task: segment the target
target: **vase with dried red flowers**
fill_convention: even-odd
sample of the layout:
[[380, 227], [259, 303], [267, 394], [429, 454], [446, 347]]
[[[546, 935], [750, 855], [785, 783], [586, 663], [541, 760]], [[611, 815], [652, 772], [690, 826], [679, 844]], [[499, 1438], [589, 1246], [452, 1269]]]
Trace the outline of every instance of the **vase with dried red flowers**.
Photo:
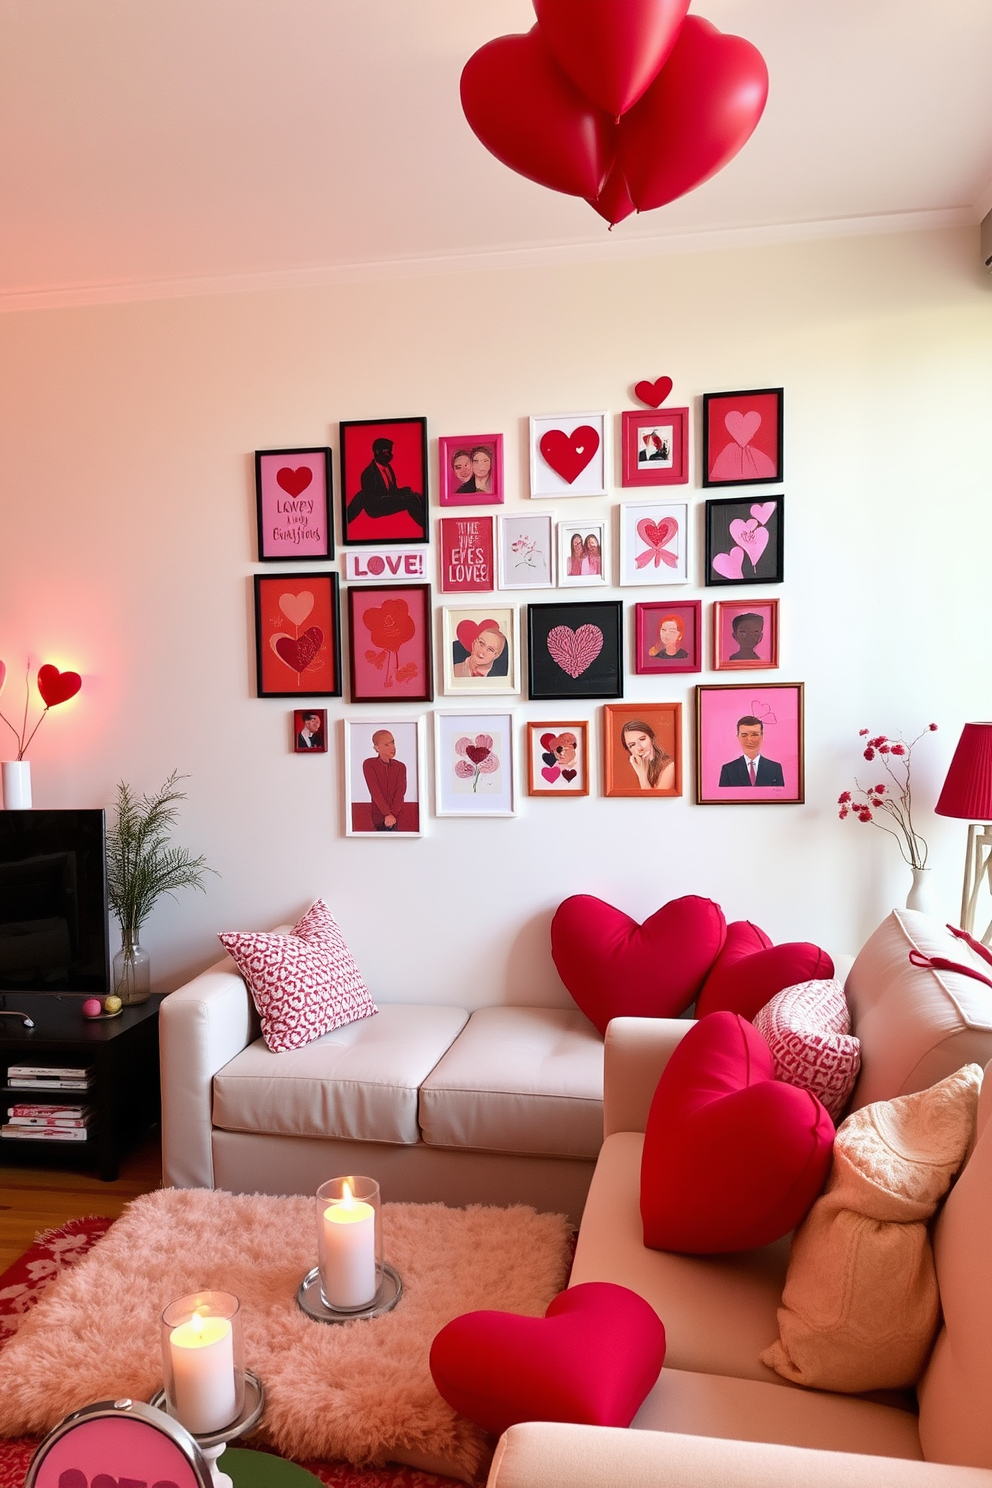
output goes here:
[[913, 871], [913, 884], [905, 904], [908, 909], [929, 910], [927, 842], [914, 825], [912, 811], [912, 751], [924, 736], [937, 730], [938, 724], [930, 723], [914, 738], [908, 741], [901, 736], [871, 735], [868, 729], [860, 729], [864, 759], [870, 763], [877, 761], [890, 779], [865, 787], [856, 778], [854, 791], [844, 790], [838, 798], [840, 819], [852, 816], [860, 822], [873, 824], [896, 838], [902, 856]]
[[[78, 673], [70, 671], [63, 672], [48, 662], [39, 668], [36, 681], [37, 690], [44, 705], [42, 713], [29, 734], [28, 727], [30, 700], [30, 662], [25, 673], [25, 699], [23, 717], [19, 730], [0, 712], [0, 719], [13, 734], [17, 744], [16, 759], [0, 762], [0, 773], [3, 785], [3, 801], [5, 809], [30, 809], [32, 804], [30, 764], [25, 757], [29, 746], [51, 708], [69, 700], [80, 691], [82, 680]], [[0, 660], [0, 693], [2, 693], [7, 673], [6, 665]]]

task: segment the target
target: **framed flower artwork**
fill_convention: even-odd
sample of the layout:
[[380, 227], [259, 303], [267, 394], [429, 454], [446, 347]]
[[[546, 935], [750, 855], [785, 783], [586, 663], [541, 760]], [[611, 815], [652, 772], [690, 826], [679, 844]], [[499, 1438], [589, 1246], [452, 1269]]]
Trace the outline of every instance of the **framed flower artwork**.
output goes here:
[[528, 795], [533, 796], [586, 796], [590, 792], [589, 722], [582, 720], [561, 722], [527, 722], [525, 726], [527, 743]]
[[256, 511], [259, 561], [266, 562], [331, 558], [334, 554], [333, 530], [331, 449], [324, 447], [255, 451]]
[[500, 589], [533, 589], [554, 587], [553, 523], [551, 515], [535, 514], [530, 516], [499, 516], [498, 521], [498, 581]]
[[779, 603], [778, 598], [754, 601], [716, 601], [713, 606], [713, 665], [715, 670], [744, 670], [773, 669], [778, 667], [779, 627]]
[[348, 590], [350, 686], [352, 703], [381, 703], [387, 701], [427, 702], [433, 700], [431, 601], [430, 585], [351, 586]]
[[680, 484], [688, 482], [688, 408], [662, 408], [655, 410], [625, 410], [622, 415], [622, 484], [626, 487]]
[[533, 699], [613, 698], [623, 696], [623, 677], [621, 657], [622, 605], [615, 601], [592, 601], [583, 603], [532, 604], [528, 606], [529, 697]]
[[783, 411], [784, 393], [782, 388], [703, 394], [703, 487], [779, 483], [783, 478]]
[[258, 697], [342, 696], [340, 623], [337, 574], [325, 573], [285, 573], [254, 576], [256, 663], [256, 684]]
[[513, 713], [450, 712], [439, 710], [434, 712], [435, 744], [435, 815], [440, 816], [506, 817], [514, 815]]
[[442, 506], [474, 506], [503, 504], [504, 494], [503, 434], [442, 436], [438, 440], [439, 474], [439, 501]]
[[424, 743], [424, 719], [379, 718], [343, 719], [344, 739], [345, 830], [346, 836], [363, 836], [383, 838], [418, 837], [422, 835], [425, 817], [423, 775]]
[[645, 800], [680, 796], [682, 792], [682, 752], [681, 703], [652, 704], [634, 701], [623, 704], [606, 704], [603, 709], [604, 794], [609, 797], [632, 797]]
[[471, 693], [479, 695], [518, 692], [520, 687], [518, 618], [516, 607], [491, 605], [484, 608], [446, 607], [442, 613], [442, 639], [444, 689], [446, 693]]
[[766, 684], [754, 678], [747, 683], [696, 686], [697, 770], [697, 804], [791, 804], [804, 802], [803, 684]]
[[580, 496], [603, 496], [607, 495], [608, 449], [608, 416], [606, 411], [568, 415], [536, 416], [530, 418], [530, 493], [532, 498]]
[[702, 664], [702, 632], [701, 601], [680, 601], [675, 603], [663, 602], [638, 603], [635, 607], [635, 672], [639, 675], [654, 675], [683, 672], [700, 672]]
[[648, 501], [620, 504], [620, 586], [649, 586], [687, 584], [689, 580], [688, 563], [689, 535], [688, 504], [684, 502]]

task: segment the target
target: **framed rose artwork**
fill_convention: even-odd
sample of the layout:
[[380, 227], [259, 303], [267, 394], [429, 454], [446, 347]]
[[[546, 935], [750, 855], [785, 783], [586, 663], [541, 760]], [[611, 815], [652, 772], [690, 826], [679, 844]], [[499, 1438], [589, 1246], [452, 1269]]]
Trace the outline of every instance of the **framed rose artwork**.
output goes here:
[[701, 671], [702, 639], [701, 601], [683, 601], [674, 604], [663, 602], [640, 603], [635, 606], [635, 672], [641, 676], [683, 672], [697, 672]]
[[760, 500], [734, 498], [712, 499], [705, 502], [705, 585], [710, 586], [782, 582], [784, 577], [784, 496], [776, 495]]
[[389, 838], [422, 836], [424, 820], [423, 757], [424, 719], [368, 718], [343, 720], [344, 737], [345, 835]]
[[608, 453], [607, 449], [608, 417], [606, 412], [530, 417], [530, 493], [532, 498], [579, 496], [605, 496], [607, 492]]
[[272, 576], [254, 575], [257, 697], [342, 696], [338, 575], [326, 573], [282, 573]]
[[435, 815], [442, 816], [505, 817], [515, 815], [513, 779], [513, 716], [511, 712], [499, 713], [450, 712], [438, 710], [434, 712], [435, 744]]
[[530, 589], [554, 587], [553, 520], [548, 514], [535, 514], [531, 516], [499, 516], [498, 521], [498, 580], [500, 589]]
[[325, 709], [297, 709], [292, 713], [293, 752], [299, 754], [318, 754], [327, 752], [327, 714]]
[[585, 796], [589, 794], [590, 766], [587, 720], [562, 722], [526, 722], [528, 774], [528, 795], [533, 796]]
[[325, 447], [255, 451], [256, 506], [259, 561], [267, 562], [334, 557], [331, 450]]
[[472, 693], [477, 694], [518, 692], [520, 687], [518, 617], [516, 608], [491, 605], [485, 608], [445, 608], [442, 613], [442, 639], [444, 689], [446, 693]]
[[716, 601], [713, 606], [713, 665], [715, 670], [740, 670], [773, 669], [778, 667], [779, 618], [779, 599], [757, 601]]
[[749, 683], [696, 686], [697, 761], [697, 804], [749, 804], [802, 803], [804, 794], [803, 684], [765, 684], [754, 679]]
[[603, 729], [604, 792], [607, 797], [633, 797], [644, 800], [680, 796], [682, 791], [681, 703], [654, 704], [632, 702], [605, 705], [602, 711]]
[[504, 494], [503, 434], [461, 436], [441, 436], [438, 441], [439, 471], [439, 501], [442, 506], [474, 506], [503, 504]]
[[608, 545], [608, 527], [605, 519], [594, 519], [584, 522], [571, 521], [558, 523], [558, 587], [608, 586], [610, 581], [610, 569]]
[[491, 515], [467, 515], [442, 518], [439, 523], [439, 545], [440, 591], [447, 593], [491, 592], [495, 587], [494, 519]]
[[622, 484], [626, 487], [680, 484], [688, 482], [688, 408], [660, 408], [656, 410], [625, 410], [622, 415]]
[[427, 502], [427, 421], [423, 416], [390, 420], [364, 420], [339, 423], [343, 520], [343, 540], [346, 545], [379, 545], [387, 543], [420, 543], [428, 541]]
[[742, 485], [780, 482], [783, 478], [783, 388], [771, 388], [745, 391], [703, 394], [703, 486]]
[[528, 609], [529, 698], [536, 699], [610, 698], [623, 696], [621, 645], [622, 605], [615, 601], [593, 601], [584, 603], [530, 604]]
[[430, 585], [373, 587], [348, 587], [350, 687], [352, 703], [375, 703], [401, 701], [427, 702], [433, 700], [432, 651], [432, 614]]
[[689, 580], [688, 567], [689, 527], [687, 502], [646, 501], [620, 504], [620, 582], [622, 586], [648, 586], [686, 584]]

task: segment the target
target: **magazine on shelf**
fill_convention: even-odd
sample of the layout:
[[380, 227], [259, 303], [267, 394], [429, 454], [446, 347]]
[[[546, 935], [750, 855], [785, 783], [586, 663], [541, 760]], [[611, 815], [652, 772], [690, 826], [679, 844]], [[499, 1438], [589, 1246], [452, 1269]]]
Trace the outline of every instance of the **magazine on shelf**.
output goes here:
[[26, 1139], [44, 1141], [85, 1141], [88, 1136], [87, 1128], [75, 1128], [55, 1126], [39, 1127], [29, 1127], [6, 1124], [0, 1127], [0, 1135], [4, 1139]]
[[8, 1074], [7, 1085], [10, 1089], [45, 1090], [88, 1090], [92, 1084], [92, 1080], [88, 1078], [80, 1079], [64, 1079], [41, 1077], [12, 1077]]
[[65, 1118], [79, 1118], [91, 1116], [93, 1109], [91, 1105], [78, 1103], [70, 1104], [48, 1104], [19, 1102], [8, 1106], [7, 1111], [8, 1117], [28, 1117], [54, 1120]]
[[84, 1128], [88, 1126], [93, 1118], [90, 1114], [80, 1117], [46, 1116], [19, 1116], [11, 1114], [9, 1120], [9, 1125], [32, 1127]]
[[8, 1077], [42, 1077], [82, 1079], [90, 1077], [93, 1072], [93, 1066], [81, 1067], [63, 1067], [19, 1065], [9, 1065], [7, 1071]]

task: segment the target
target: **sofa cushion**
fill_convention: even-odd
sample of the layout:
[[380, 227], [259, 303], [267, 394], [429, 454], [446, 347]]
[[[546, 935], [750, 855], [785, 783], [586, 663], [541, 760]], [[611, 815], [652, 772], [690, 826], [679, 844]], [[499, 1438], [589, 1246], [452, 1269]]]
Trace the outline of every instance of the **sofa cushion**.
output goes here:
[[833, 961], [828, 954], [812, 943], [802, 942], [787, 943], [747, 953], [743, 951], [744, 937], [726, 947], [710, 971], [696, 1004], [696, 1017], [700, 1019], [716, 1011], [734, 1012], [749, 1020], [777, 993], [784, 988], [803, 981], [830, 978], [834, 975]]
[[819, 1099], [835, 1122], [839, 1119], [856, 1081], [860, 1065], [860, 1041], [850, 1033], [851, 1020], [842, 985], [834, 979], [803, 982], [783, 989], [759, 1010], [754, 1019], [754, 1027], [765, 1039], [772, 1053], [776, 1078], [812, 1092]]
[[673, 1052], [658, 1082], [646, 1129], [640, 1189], [645, 1244], [654, 1248], [700, 1254], [730, 1252], [768, 1244], [789, 1232], [806, 1213], [820, 1190], [829, 1170], [834, 1128], [830, 1117], [813, 1094], [776, 1080], [771, 1052], [762, 1036], [742, 1016], [718, 1011], [696, 1023]]
[[939, 957], [972, 966], [984, 976], [990, 972], [986, 962], [944, 927], [920, 912], [896, 909], [887, 917], [863, 946], [846, 980], [845, 994], [852, 1013], [853, 1031], [861, 1041], [861, 1071], [851, 1099], [851, 1109], [927, 1088], [973, 1061], [984, 1066], [992, 1057], [992, 989], [969, 976], [911, 964], [910, 951], [926, 957]]
[[420, 1094], [420, 1124], [424, 1141], [435, 1146], [594, 1159], [602, 1142], [603, 1041], [585, 1016], [576, 1010], [515, 1007], [487, 1007], [474, 1012], [464, 1030], [423, 1083]]
[[237, 1055], [215, 1075], [213, 1083], [213, 1124], [231, 1131], [322, 1138], [345, 1138], [407, 1144], [418, 1142], [418, 1089], [467, 1022], [469, 1014], [461, 1008], [423, 1005], [384, 1004], [377, 1016], [332, 1031], [300, 1049], [274, 1054], [260, 1038]]
[[763, 1361], [797, 1384], [850, 1393], [915, 1385], [928, 1356], [938, 1324], [940, 1300], [926, 1225], [961, 1164], [973, 1133], [982, 1071], [972, 1064], [927, 1090], [863, 1108], [846, 1119], [837, 1132], [832, 1170], [825, 1191], [795, 1235], [779, 1318], [780, 1340], [762, 1354]]

